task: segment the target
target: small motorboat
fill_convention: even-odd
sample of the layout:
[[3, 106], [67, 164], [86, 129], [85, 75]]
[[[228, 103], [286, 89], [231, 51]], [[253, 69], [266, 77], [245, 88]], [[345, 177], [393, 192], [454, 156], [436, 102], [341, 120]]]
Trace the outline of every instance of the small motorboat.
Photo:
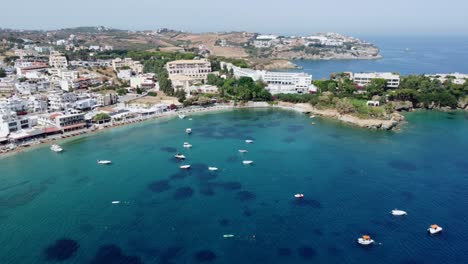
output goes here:
[[297, 198], [304, 198], [304, 194], [300, 193], [301, 194], [295, 194], [294, 197]]
[[252, 143], [255, 141], [253, 140], [248, 139], [244, 141], [247, 143]]
[[190, 165], [181, 165], [180, 168], [183, 169], [188, 169], [192, 166]]
[[186, 157], [184, 155], [177, 153], [174, 157], [177, 159], [185, 159]]
[[237, 150], [241, 153], [247, 153], [248, 151], [244, 149]]
[[184, 119], [186, 116], [182, 114], [178, 115], [179, 119]]
[[191, 128], [187, 128], [186, 131], [187, 134], [191, 134], [192, 133], [192, 129]]
[[119, 204], [121, 202], [119, 201], [113, 201], [110, 203], [115, 204]]
[[211, 171], [216, 171], [219, 169], [216, 167], [208, 167], [208, 170]]
[[187, 120], [191, 121], [194, 119], [190, 118]]
[[187, 142], [184, 142], [183, 147], [186, 148], [190, 148], [193, 146]]
[[432, 236], [432, 234], [436, 234], [441, 232], [443, 230], [442, 227], [441, 227], [436, 224], [431, 225], [428, 229], [428, 231]]
[[310, 117], [311, 119], [315, 118], [315, 115], [311, 115]]
[[244, 165], [248, 165], [253, 164], [253, 161], [249, 160], [245, 160], [242, 162]]
[[61, 152], [64, 150], [58, 145], [55, 144], [50, 147], [50, 149], [54, 152], [58, 152], [56, 153]]
[[407, 215], [407, 212], [402, 210], [395, 209], [391, 211], [391, 214], [395, 216], [400, 216]]
[[235, 236], [236, 235], [230, 234], [225, 234], [224, 233], [223, 238], [231, 238]]
[[368, 235], [364, 235], [360, 238], [358, 238], [357, 242], [362, 245], [366, 245], [365, 246], [373, 244], [375, 241], [371, 239], [372, 238]]
[[310, 124], [314, 125], [317, 123], [313, 122]]
[[112, 163], [110, 160], [98, 160], [97, 163], [103, 165], [108, 165]]

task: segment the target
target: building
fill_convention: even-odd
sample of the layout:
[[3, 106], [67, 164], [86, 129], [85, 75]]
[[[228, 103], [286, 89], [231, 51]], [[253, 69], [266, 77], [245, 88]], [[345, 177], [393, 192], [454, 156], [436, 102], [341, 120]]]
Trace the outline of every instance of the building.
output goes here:
[[75, 109], [80, 110], [90, 110], [96, 106], [97, 104], [97, 100], [94, 98], [86, 98], [88, 99], [83, 99], [75, 102], [73, 105]]
[[5, 111], [9, 111], [14, 112], [20, 114], [25, 114], [28, 110], [28, 101], [23, 99], [16, 96], [14, 96], [4, 100], [0, 101], [0, 109], [4, 109]]
[[468, 80], [468, 74], [464, 74], [460, 73], [456, 72], [458, 73], [439, 74], [427, 74], [424, 76], [431, 78], [431, 80], [436, 79], [443, 83], [447, 82], [449, 80], [454, 84], [461, 85], [465, 84], [466, 80]]
[[27, 129], [32, 128], [35, 124], [36, 126], [37, 122], [36, 119], [31, 118], [27, 117], [19, 117], [13, 112], [8, 111], [0, 110], [0, 138], [5, 138], [11, 133], [13, 133], [19, 131], [23, 129]]
[[154, 80], [154, 74], [149, 74], [151, 73], [147, 74], [142, 74], [130, 78], [130, 87], [135, 89], [138, 88], [144, 89], [146, 90], [155, 88], [156, 84]]
[[274, 35], [260, 35], [256, 37], [256, 38], [252, 43], [252, 45], [256, 48], [269, 48], [275, 45], [280, 43], [278, 36]]
[[283, 72], [275, 72], [267, 71], [255, 70], [244, 68], [237, 67], [230, 63], [226, 63], [222, 62], [220, 67], [227, 67], [228, 71], [229, 70], [233, 69], [234, 77], [238, 78], [243, 77], [247, 77], [252, 78], [255, 82], [260, 80], [266, 83], [267, 85], [266, 89], [272, 94], [278, 94], [282, 93], [286, 94], [295, 93], [299, 94], [306, 93], [312, 93], [317, 91], [316, 87], [312, 83], [312, 75], [305, 73]]
[[400, 77], [398, 74], [394, 74], [389, 72], [385, 72], [381, 73], [376, 72], [374, 73], [356, 73], [351, 75], [353, 80], [358, 87], [364, 87], [370, 83], [374, 79], [383, 79], [387, 81], [387, 87], [390, 88], [398, 88], [400, 83]]
[[49, 106], [49, 110], [50, 112], [57, 111], [61, 111], [70, 108], [72, 108], [73, 104], [73, 103], [77, 101], [77, 96], [73, 93], [52, 93], [48, 95]]
[[108, 92], [104, 94], [100, 94], [96, 96], [97, 105], [102, 106], [106, 106], [115, 104], [118, 102], [118, 98], [117, 94], [113, 91], [108, 91]]
[[59, 69], [63, 69], [68, 67], [68, 63], [67, 58], [60, 53], [55, 51], [52, 51], [49, 57], [49, 66], [55, 68]]
[[64, 132], [70, 131], [86, 127], [85, 115], [84, 113], [64, 114], [59, 112], [57, 113], [47, 114], [39, 117], [38, 122], [40, 124], [46, 126], [52, 125]]
[[51, 82], [45, 79], [29, 79], [23, 82], [15, 83], [16, 90], [21, 94], [33, 94], [38, 93], [45, 92], [51, 89]]
[[175, 76], [182, 75], [190, 78], [193, 80], [206, 80], [208, 74], [212, 72], [211, 63], [207, 60], [204, 59], [200, 60], [179, 60], [166, 63], [166, 68], [168, 73], [171, 80]]
[[198, 86], [190, 86], [187, 92], [188, 94], [195, 93], [201, 93], [214, 94], [218, 93], [218, 87], [214, 85], [202, 85]]
[[133, 72], [137, 74], [139, 74], [143, 73], [143, 66], [140, 62], [132, 60], [131, 58], [127, 58], [121, 59], [122, 58], [117, 58], [113, 60], [112, 61], [112, 66], [114, 70], [114, 71], [118, 71], [119, 69], [126, 68], [130, 69]]
[[0, 78], [0, 94], [10, 94], [14, 93], [16, 88], [15, 85], [15, 80], [12, 78]]

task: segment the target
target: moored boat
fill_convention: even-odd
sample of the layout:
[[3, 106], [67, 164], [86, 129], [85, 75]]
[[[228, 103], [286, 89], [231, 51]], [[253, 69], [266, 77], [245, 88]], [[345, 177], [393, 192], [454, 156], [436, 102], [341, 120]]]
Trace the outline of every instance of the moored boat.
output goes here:
[[55, 144], [53, 144], [50, 148], [52, 151], [57, 152], [62, 152], [63, 150], [59, 145]]
[[177, 153], [174, 157], [177, 159], [185, 159], [186, 157], [184, 155]]
[[186, 131], [187, 134], [191, 134], [192, 133], [192, 129], [191, 128], [187, 128]]
[[244, 165], [248, 165], [253, 164], [253, 161], [249, 160], [244, 160], [243, 163]]
[[368, 235], [364, 235], [360, 238], [358, 238], [357, 242], [362, 245], [366, 245], [365, 246], [373, 244], [375, 241], [371, 239], [372, 238]]
[[216, 171], [219, 169], [216, 167], [208, 167], [208, 170], [211, 171]]
[[98, 160], [97, 163], [103, 165], [108, 165], [112, 163], [110, 160]]
[[255, 141], [253, 140], [248, 139], [244, 141], [247, 143], [252, 143]]
[[300, 193], [299, 194], [295, 194], [294, 197], [297, 198], [303, 198], [304, 196], [304, 194]]
[[184, 119], [186, 116], [182, 114], [181, 114], [177, 116], [181, 119]]
[[402, 210], [395, 209], [391, 211], [391, 214], [395, 216], [398, 216], [407, 215], [407, 212]]
[[180, 168], [183, 169], [188, 169], [192, 166], [190, 165], [181, 165]]
[[186, 148], [190, 148], [193, 146], [187, 142], [184, 142], [183, 147]]
[[244, 149], [237, 150], [241, 153], [247, 153], [248, 151]]
[[442, 227], [441, 227], [436, 224], [432, 224], [428, 229], [428, 231], [432, 236], [432, 234], [436, 234], [442, 232], [443, 228], [442, 230]]

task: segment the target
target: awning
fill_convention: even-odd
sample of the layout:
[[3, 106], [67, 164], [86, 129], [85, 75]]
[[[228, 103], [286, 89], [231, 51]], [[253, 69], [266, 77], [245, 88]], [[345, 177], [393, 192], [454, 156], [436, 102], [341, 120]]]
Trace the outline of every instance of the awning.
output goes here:
[[0, 142], [4, 142], [8, 141], [8, 138], [0, 138]]
[[82, 127], [86, 126], [86, 123], [78, 123], [80, 124], [76, 124], [68, 126], [62, 127], [62, 129], [70, 129]]
[[9, 137], [12, 139], [17, 140], [23, 139], [39, 135], [44, 134], [44, 132], [40, 130], [32, 130], [28, 131], [21, 131], [13, 133], [11, 133]]
[[44, 133], [53, 133], [59, 131], [60, 131], [60, 129], [56, 127], [50, 127], [46, 128], [42, 131], [44, 131]]

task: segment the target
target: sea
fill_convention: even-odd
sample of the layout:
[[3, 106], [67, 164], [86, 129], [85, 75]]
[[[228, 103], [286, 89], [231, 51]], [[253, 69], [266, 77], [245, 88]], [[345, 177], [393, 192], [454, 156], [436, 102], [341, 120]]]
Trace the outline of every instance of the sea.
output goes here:
[[418, 74], [455, 73], [468, 73], [468, 36], [442, 36], [438, 37], [430, 36], [423, 37], [405, 36], [407, 37], [397, 36], [363, 36], [359, 38], [375, 44], [380, 48], [382, 59], [372, 60], [317, 60], [313, 61], [307, 60], [300, 60], [292, 61], [301, 68], [295, 69], [291, 71], [306, 72], [313, 75], [313, 79], [328, 79], [331, 73], [340, 72], [395, 72], [403, 75]]
[[[310, 119], [307, 115], [279, 109], [241, 109], [230, 111], [192, 115], [184, 119], [174, 118], [161, 119], [100, 132], [58, 142], [66, 151], [54, 154], [46, 145], [31, 148], [21, 153], [0, 157], [0, 264], [88, 263], [92, 264], [189, 263], [352, 263], [447, 264], [468, 263], [468, 162], [466, 152], [468, 148], [468, 114], [464, 112], [419, 111], [405, 114], [407, 121], [400, 131], [371, 131], [320, 118]], [[405, 43], [383, 45], [384, 59], [377, 61], [339, 61], [309, 62], [315, 75], [321, 70], [324, 76], [336, 66], [337, 70], [386, 70], [404, 72], [434, 72], [467, 71], [466, 55], [459, 45], [449, 51], [447, 56], [440, 55], [449, 47], [432, 44], [433, 56], [426, 55], [426, 46]], [[363, 247], [355, 241], [363, 235], [370, 235], [375, 241], [375, 245]], [[443, 232], [437, 235], [429, 235], [426, 230], [432, 223], [443, 227]], [[396, 208], [407, 211], [408, 215], [400, 217], [391, 216], [390, 211]], [[112, 160], [112, 165], [98, 165], [96, 160]], [[187, 160], [177, 161], [173, 156], [178, 153], [184, 154]], [[184, 141], [193, 144], [192, 149], [183, 149]], [[190, 170], [180, 170], [179, 165], [191, 165]], [[190, 136], [184, 132], [189, 126], [194, 131]], [[253, 165], [243, 165], [243, 160], [253, 160]], [[305, 194], [303, 199], [294, 198], [297, 193]], [[218, 167], [218, 171], [208, 171], [209, 166]], [[252, 144], [246, 144], [245, 139], [255, 140]], [[243, 155], [238, 149], [249, 150]]]

